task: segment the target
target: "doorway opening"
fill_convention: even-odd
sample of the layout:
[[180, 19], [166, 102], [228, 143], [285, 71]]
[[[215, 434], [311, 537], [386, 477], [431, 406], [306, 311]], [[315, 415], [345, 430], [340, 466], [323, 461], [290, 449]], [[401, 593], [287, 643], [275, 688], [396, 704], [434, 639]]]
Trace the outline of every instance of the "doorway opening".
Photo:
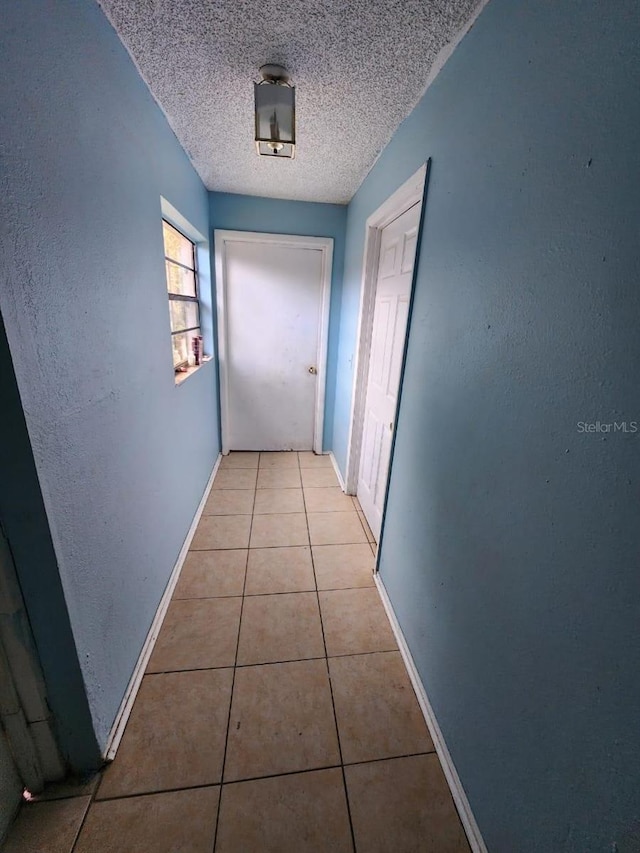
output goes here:
[[0, 524], [0, 843], [20, 803], [30, 792], [40, 793], [47, 782], [58, 781], [65, 776], [66, 769], [56, 741], [53, 718], [48, 704], [44, 679], [9, 543]]
[[311, 451], [322, 454], [333, 239], [325, 238], [216, 230], [215, 235], [222, 442], [223, 455], [232, 451]]
[[345, 485], [347, 494], [357, 495], [376, 542], [380, 540], [391, 463], [415, 275], [419, 231], [429, 165], [428, 161], [367, 219], [358, 328], [358, 340]]

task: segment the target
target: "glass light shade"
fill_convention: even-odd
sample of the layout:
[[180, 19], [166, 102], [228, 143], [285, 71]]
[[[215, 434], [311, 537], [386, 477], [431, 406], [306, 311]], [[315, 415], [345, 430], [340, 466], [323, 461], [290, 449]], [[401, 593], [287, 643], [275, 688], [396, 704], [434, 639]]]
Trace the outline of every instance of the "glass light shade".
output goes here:
[[295, 151], [295, 87], [273, 83], [254, 84], [255, 103], [256, 145], [259, 154], [266, 156], [273, 156], [293, 158]]

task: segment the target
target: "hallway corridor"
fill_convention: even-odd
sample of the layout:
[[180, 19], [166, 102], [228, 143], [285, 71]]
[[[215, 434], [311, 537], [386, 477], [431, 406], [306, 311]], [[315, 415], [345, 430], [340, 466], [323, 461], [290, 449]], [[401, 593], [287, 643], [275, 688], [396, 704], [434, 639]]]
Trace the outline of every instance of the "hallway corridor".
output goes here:
[[374, 548], [357, 502], [340, 490], [329, 457], [305, 453], [235, 453], [223, 459], [180, 576], [115, 760], [98, 780], [78, 789], [53, 786], [46, 799], [24, 805], [4, 850], [11, 853], [313, 853], [464, 853], [469, 849], [429, 735], [372, 577]]

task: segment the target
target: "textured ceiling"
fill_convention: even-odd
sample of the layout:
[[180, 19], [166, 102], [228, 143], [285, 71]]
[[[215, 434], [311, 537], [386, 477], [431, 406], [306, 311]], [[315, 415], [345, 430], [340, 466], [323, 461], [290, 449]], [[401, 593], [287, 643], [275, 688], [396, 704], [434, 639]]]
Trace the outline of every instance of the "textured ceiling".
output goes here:
[[[254, 0], [99, 0], [208, 189], [281, 198], [348, 203], [379, 154], [424, 91], [434, 61], [472, 17], [479, 0], [292, 0], [280, 3]], [[258, 68], [267, 61], [286, 65], [296, 89], [296, 160], [259, 158], [254, 149], [253, 82], [259, 79]]]

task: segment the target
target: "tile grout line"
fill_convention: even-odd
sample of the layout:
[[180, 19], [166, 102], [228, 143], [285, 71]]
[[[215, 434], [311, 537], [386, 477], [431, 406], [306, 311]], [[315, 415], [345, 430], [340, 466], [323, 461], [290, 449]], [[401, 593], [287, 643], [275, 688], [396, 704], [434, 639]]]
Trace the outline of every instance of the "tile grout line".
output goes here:
[[[356, 853], [356, 844], [346, 780], [340, 735], [337, 720], [333, 690], [323, 621], [314, 559], [309, 527], [308, 515], [306, 507], [306, 502], [303, 489], [303, 501], [305, 508], [305, 517], [309, 539], [311, 559], [316, 589], [316, 596], [325, 653], [325, 662], [330, 691], [330, 694], [340, 761], [340, 767], [342, 778], [352, 844], [352, 850]], [[300, 465], [300, 459], [298, 455], [298, 462]]]
[[[221, 788], [220, 783], [210, 783], [184, 786], [177, 788], [167, 788], [123, 794], [119, 796], [112, 796], [96, 801], [97, 804], [129, 799], [133, 799], [189, 790], [193, 791], [207, 788]], [[252, 776], [229, 780], [225, 785], [231, 785], [297, 775], [320, 772], [340, 768], [341, 764], [329, 764], [316, 767], [279, 772], [257, 776]], [[398, 755], [384, 756], [380, 758], [369, 758], [364, 760], [349, 762], [343, 766], [347, 767], [354, 767], [362, 765], [378, 763], [385, 761], [392, 761], [429, 755], [437, 755], [435, 749], [415, 752], [403, 753]], [[60, 802], [61, 800], [78, 799], [89, 795], [80, 795], [75, 797], [71, 797], [45, 802]]]
[[74, 840], [70, 848], [70, 853], [74, 853], [77, 847], [77, 845], [88, 818], [89, 812], [96, 802], [100, 802], [96, 798], [103, 780], [103, 774], [108, 764], [105, 763], [97, 772], [99, 779], [96, 783], [90, 795], [90, 799], [86, 809]]
[[[359, 511], [354, 507], [359, 522], [361, 526], [365, 536], [366, 544], [370, 544], [369, 540], [369, 536], [366, 528], [365, 527], [363, 520], [360, 516], [360, 511]], [[364, 517], [364, 513], [362, 513], [363, 518]]]
[[[233, 516], [247, 516], [256, 515], [260, 516], [277, 514], [281, 515], [302, 514], [300, 510], [270, 510], [261, 512], [243, 512], [239, 511], [229, 512], [214, 512], [203, 514], [202, 518], [223, 518]], [[333, 509], [331, 510], [321, 509], [310, 510], [315, 514], [350, 513], [354, 513], [360, 515], [357, 511], [353, 510]], [[270, 491], [298, 491], [305, 492], [297, 487], [289, 487], [291, 488], [265, 489], [255, 490], [247, 489], [242, 491], [259, 491], [263, 492]], [[369, 544], [368, 538], [366, 543], [350, 543], [353, 544]], [[199, 549], [202, 550], [220, 550], [218, 549]], [[359, 518], [361, 525], [363, 521]]]
[[[312, 660], [337, 659], [347, 657], [364, 657], [369, 655], [388, 654], [400, 653], [397, 647], [396, 648], [380, 649], [374, 651], [360, 652], [348, 652], [339, 654], [315, 656], [299, 658], [291, 658], [280, 660], [259, 661], [248, 663], [238, 664], [234, 666], [230, 665], [197, 667], [195, 668], [191, 667], [178, 669], [171, 669], [148, 673], [149, 677], [180, 672], [202, 672], [236, 668], [237, 669], [243, 669], [260, 666], [272, 666], [281, 664], [303, 662]], [[275, 593], [272, 595], [293, 595], [306, 594], [297, 592], [295, 593]]]
[[[326, 547], [330, 545], [372, 545], [367, 541], [346, 541], [348, 542], [328, 543], [315, 545], [314, 547]], [[244, 550], [243, 548], [232, 547], [228, 548], [218, 548], [214, 549], [208, 548], [192, 548], [189, 550], [199, 553], [212, 550], [219, 551]], [[293, 545], [289, 546], [275, 545], [262, 545], [251, 550], [266, 550], [287, 547], [308, 547], [305, 545]], [[280, 513], [258, 514], [258, 518], [267, 518], [271, 515], [306, 515], [306, 513], [299, 512], [295, 513]], [[249, 517], [247, 515], [229, 516], [207, 516], [211, 518]], [[324, 515], [329, 515], [332, 513], [320, 513]], [[221, 596], [224, 597], [234, 597], [232, 596]], [[308, 518], [307, 520], [307, 530], [308, 528]]]
[[220, 783], [212, 782], [214, 783], [207, 783], [191, 785], [187, 785], [182, 787], [172, 787], [126, 793], [115, 796], [109, 796], [99, 800], [96, 800], [96, 804], [117, 802], [123, 800], [136, 799], [142, 797], [147, 797], [172, 793], [178, 793], [182, 791], [194, 791], [203, 789], [220, 788]]
[[[218, 834], [222, 797], [223, 784], [237, 783], [281, 776], [293, 775], [297, 773], [316, 772], [320, 770], [337, 768], [337, 764], [318, 768], [311, 768], [301, 771], [294, 771], [266, 776], [252, 777], [245, 779], [232, 780], [228, 783], [224, 783], [224, 772], [226, 761], [236, 670], [243, 667], [238, 665], [239, 644], [245, 598], [253, 596], [247, 596], [246, 591], [248, 564], [252, 528], [256, 513], [255, 508], [257, 496], [257, 480], [260, 469], [260, 456], [258, 462], [258, 468], [249, 468], [245, 469], [240, 466], [235, 466], [225, 470], [256, 470], [256, 486], [253, 490], [254, 494], [248, 542], [242, 596], [205, 596], [205, 598], [216, 599], [222, 599], [240, 597], [242, 599], [234, 663], [225, 741], [220, 782], [208, 785], [185, 786], [154, 791], [136, 792], [119, 796], [109, 797], [98, 800], [97, 795], [101, 786], [104, 767], [98, 771], [100, 778], [89, 797], [89, 801], [69, 852], [73, 853], [76, 848], [91, 809], [98, 802], [111, 802], [124, 799], [131, 799], [142, 796], [152, 796], [158, 794], [175, 792], [183, 790], [196, 790], [202, 788], [219, 788], [219, 795], [213, 846], [213, 853], [216, 847]], [[352, 822], [341, 746], [329, 667], [329, 660], [327, 652], [317, 580], [310, 539], [310, 535], [304, 490], [302, 483], [302, 470], [299, 455], [297, 455], [298, 464], [297, 469], [300, 475], [304, 509], [315, 586], [315, 590], [308, 590], [308, 592], [315, 592], [318, 605], [325, 655], [332, 705], [340, 758], [340, 767], [342, 774], [353, 848], [355, 852], [355, 840]], [[188, 671], [205, 671], [209, 669], [226, 669], [231, 667], [205, 667]], [[155, 673], [148, 673], [149, 676], [158, 675], [181, 670], [168, 670]], [[245, 550], [243, 549], [189, 549], [194, 551], [221, 550]], [[227, 513], [223, 515], [249, 515], [249, 513]], [[357, 589], [360, 587], [348, 587], [348, 589]], [[271, 661], [265, 665], [278, 663]], [[199, 599], [180, 599], [186, 601]], [[87, 795], [78, 795], [77, 799]], [[309, 660], [309, 658], [303, 658], [299, 660]], [[272, 467], [278, 470], [278, 465]], [[64, 799], [72, 799], [75, 797], [69, 797]], [[324, 658], [312, 658], [320, 660]], [[264, 665], [266, 664], [251, 664], [255, 665]], [[366, 762], [353, 762], [357, 763], [368, 763]]]
[[[257, 776], [242, 777], [224, 782], [225, 786], [242, 784], [285, 777], [322, 772], [328, 770], [340, 769], [344, 765], [336, 764], [328, 764], [315, 767], [291, 770]], [[389, 761], [402, 760], [410, 758], [432, 755], [437, 756], [435, 749], [430, 751], [412, 752], [378, 758], [373, 758], [360, 761], [349, 762], [343, 767], [352, 767]], [[148, 792], [146, 795], [158, 793], [169, 793], [182, 790], [195, 790], [206, 787], [221, 787], [214, 784], [212, 785], [198, 785], [187, 788]], [[140, 794], [133, 794], [126, 797], [140, 796]]]
[[[186, 785], [181, 788], [161, 788], [151, 791], [140, 791], [130, 794], [123, 794], [118, 797], [106, 797], [102, 800], [96, 800], [96, 804], [117, 802], [119, 800], [134, 800], [140, 797], [153, 797], [159, 794], [173, 794], [183, 791], [198, 791], [204, 788], [223, 788], [219, 782], [212, 782], [204, 785]], [[325, 770], [337, 770], [343, 766], [341, 764], [325, 764], [319, 767], [309, 767], [302, 770], [286, 770], [281, 773], [267, 773], [262, 776], [243, 776], [238, 779], [231, 779], [224, 785], [241, 785], [247, 782], [259, 782], [265, 779], [278, 779], [282, 776], [298, 776], [304, 773], [320, 773]], [[406, 758], [416, 758], [422, 755], [437, 755], [436, 751], [433, 749], [429, 751], [403, 753], [399, 755], [388, 755], [381, 758], [368, 758], [363, 761], [352, 761], [344, 765], [346, 767], [358, 767], [362, 764], [376, 764], [382, 761], [394, 761]], [[65, 799], [79, 799], [70, 796]], [[50, 802], [60, 802], [58, 799]]]
[[[165, 793], [175, 792], [183, 790], [196, 790], [202, 788], [209, 788], [218, 787], [220, 791], [216, 820], [213, 851], [216, 847], [222, 796], [222, 789], [226, 759], [233, 693], [237, 663], [242, 616], [246, 587], [248, 564], [248, 558], [250, 547], [251, 531], [255, 514], [255, 507], [257, 491], [257, 481], [256, 486], [253, 490], [254, 494], [249, 535], [249, 542], [247, 548], [247, 556], [245, 564], [245, 570], [242, 596], [208, 596], [204, 598], [219, 599], [241, 597], [242, 601], [238, 629], [238, 635], [236, 643], [235, 662], [233, 668], [233, 673], [228, 714], [224, 753], [223, 758], [221, 779], [219, 783], [211, 785], [199, 785], [153, 791], [143, 791], [126, 794], [120, 796], [108, 797], [98, 800], [97, 795], [103, 780], [104, 765], [96, 772], [99, 777], [90, 794], [80, 794], [57, 798], [50, 802], [56, 802], [74, 799], [82, 799], [88, 795], [88, 802], [71, 844], [70, 853], [77, 849], [77, 845], [86, 823], [91, 808], [98, 802], [110, 802]], [[167, 670], [161, 672], [144, 674], [155, 675], [166, 674], [166, 672], [183, 671], [186, 670]], [[189, 671], [198, 671], [210, 669], [223, 669], [231, 667], [208, 667]], [[239, 550], [237, 549], [192, 549], [196, 550]], [[299, 473], [301, 471], [299, 457], [297, 456]], [[260, 456], [257, 469], [241, 469], [244, 470], [259, 470]], [[234, 470], [238, 470], [241, 466], [234, 466]], [[199, 599], [179, 599], [186, 601]], [[243, 515], [249, 513], [231, 513]], [[317, 596], [317, 583], [316, 585], [316, 598]], [[309, 770], [300, 772], [313, 772]], [[288, 774], [274, 774], [278, 775], [290, 775]], [[256, 481], [259, 474], [256, 473]], [[324, 768], [312, 768], [315, 770]], [[305, 510], [305, 521], [306, 519], [306, 508]]]
[[[244, 597], [253, 598], [266, 597], [278, 595], [290, 595], [302, 593], [312, 593], [317, 591], [328, 592], [367, 589], [371, 589], [375, 588], [374, 584], [367, 585], [336, 587], [327, 587], [320, 590], [312, 589], [303, 589], [287, 591], [262, 592], [254, 593], [247, 593]], [[172, 599], [176, 601], [222, 600], [234, 598], [241, 598], [241, 595], [212, 595], [194, 596]], [[287, 548], [307, 547], [308, 546], [274, 546], [272, 547]], [[369, 543], [345, 543], [345, 545], [357, 544], [357, 545]], [[264, 550], [262, 549], [246, 549], [249, 550]], [[325, 546], [313, 546], [316, 547], [327, 547]], [[238, 550], [246, 550], [244, 549], [235, 549]]]
[[[104, 765], [98, 772], [100, 777], [91, 794], [89, 802], [72, 845], [71, 844], [70, 853], [74, 853], [91, 809], [97, 802], [108, 802], [114, 800], [130, 798], [148, 795], [154, 793], [163, 793], [161, 792], [139, 792], [121, 797], [105, 798], [97, 801], [97, 795], [100, 789], [103, 779], [103, 775], [106, 765]], [[219, 797], [218, 807], [219, 812], [221, 796]], [[246, 581], [246, 564], [245, 566], [245, 583]], [[194, 786], [197, 787], [213, 787], [211, 786]], [[145, 672], [143, 677], [150, 673]], [[183, 788], [172, 790], [185, 790]], [[216, 834], [217, 832], [217, 819], [216, 821]], [[254, 503], [255, 501], [255, 489], [254, 491]], [[230, 702], [229, 712], [230, 714], [231, 700]], [[232, 692], [233, 690], [233, 680], [232, 682]], [[248, 548], [247, 550], [247, 559], [248, 557]]]
[[[117, 797], [105, 798], [98, 800], [97, 796], [103, 780], [103, 774], [107, 765], [103, 765], [98, 772], [100, 777], [90, 795], [90, 799], [70, 849], [70, 853], [74, 853], [91, 809], [96, 803], [113, 801], [181, 790], [193, 790], [205, 787], [218, 787], [220, 791], [216, 820], [216, 825], [213, 850], [215, 850], [219, 820], [219, 815], [222, 796], [222, 777], [219, 783], [208, 785], [189, 786], [161, 791], [139, 792]], [[248, 564], [249, 547], [247, 546], [247, 556], [245, 564], [245, 571], [242, 596], [222, 596], [218, 598], [241, 597], [242, 600], [236, 647], [236, 661], [239, 642], [241, 621]], [[222, 773], [224, 772], [224, 763], [226, 759], [226, 753], [231, 705], [233, 694], [233, 688], [235, 680], [235, 666], [234, 664], [227, 725], [227, 739], [225, 739], [225, 748], [223, 756]], [[257, 485], [253, 490], [254, 494], [254, 507], [256, 498]], [[165, 673], [145, 673], [145, 675], [163, 674]], [[249, 542], [250, 540], [252, 522], [250, 524]], [[245, 550], [243, 549], [225, 549], [229, 550]], [[220, 550], [218, 549], [201, 549], [205, 550]]]
[[[115, 802], [122, 800], [134, 799], [178, 792], [222, 787], [219, 782], [164, 788], [126, 793], [116, 796], [109, 796], [94, 802], [97, 804]], [[224, 785], [240, 784], [244, 783], [317, 772], [334, 769], [338, 769], [343, 765], [337, 764], [328, 764], [309, 768], [292, 770], [255, 776], [242, 777], [225, 782]], [[350, 767], [429, 755], [437, 755], [436, 749], [411, 752], [361, 760], [346, 763], [343, 767]], [[51, 802], [65, 802], [72, 799], [81, 799], [90, 795], [86, 794], [59, 798], [55, 800], [37, 802], [33, 804], [34, 807]]]
[[95, 794], [99, 786], [97, 784], [95, 789], [91, 796], [90, 800], [85, 811], [73, 841], [70, 848], [70, 853], [73, 853], [77, 846], [80, 837], [86, 822], [90, 810], [94, 803]]
[[[232, 708], [234, 693], [241, 630], [248, 570], [248, 563], [252, 530], [255, 513], [252, 510], [247, 548], [240, 614], [234, 662], [228, 714], [224, 748], [219, 786], [219, 794], [212, 851], [214, 853], [216, 848], [220, 821], [225, 768], [226, 764]], [[257, 480], [258, 474], [256, 474], [256, 489], [254, 490], [253, 509], [255, 511], [255, 506], [257, 491]], [[260, 455], [258, 458], [258, 472], [260, 463]]]
[[[380, 758], [371, 758], [364, 760], [349, 762], [346, 764], [331, 764], [308, 768], [268, 774], [252, 777], [243, 777], [225, 782], [224, 785], [237, 784], [242, 784], [246, 782], [254, 782], [269, 779], [276, 779], [281, 777], [294, 776], [307, 773], [313, 773], [336, 769], [343, 769], [347, 767], [353, 767], [389, 761], [402, 760], [409, 758], [431, 755], [437, 756], [435, 749], [428, 751], [411, 752], [398, 755], [384, 756]], [[209, 786], [192, 786], [192, 790], [202, 787], [217, 787], [214, 785]], [[163, 793], [161, 792], [149, 792], [152, 793]], [[131, 796], [140, 796], [138, 795], [128, 795]]]

